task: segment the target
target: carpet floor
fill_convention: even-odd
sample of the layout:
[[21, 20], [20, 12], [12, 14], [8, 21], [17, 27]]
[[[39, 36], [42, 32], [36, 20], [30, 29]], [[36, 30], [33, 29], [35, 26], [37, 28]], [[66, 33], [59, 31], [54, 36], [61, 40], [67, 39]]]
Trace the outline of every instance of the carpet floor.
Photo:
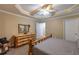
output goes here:
[[26, 45], [16, 48], [10, 48], [9, 51], [4, 55], [27, 55], [28, 53], [28, 45]]
[[[54, 54], [53, 55], [56, 54], [56, 51], [57, 53], [60, 53], [60, 52], [65, 51], [65, 54], [70, 52], [70, 51], [72, 51], [72, 55], [79, 55], [79, 49], [77, 48], [76, 43], [71, 42], [71, 43], [65, 43], [65, 42], [63, 42], [63, 40], [61, 41], [61, 40], [55, 40], [55, 41], [53, 40], [53, 44], [52, 47], [53, 47], [53, 51], [52, 51]], [[28, 45], [25, 45], [17, 48], [10, 48], [10, 50], [5, 55], [28, 55]], [[66, 52], [66, 50], [69, 50]], [[38, 52], [35, 52], [35, 53], [38, 53]], [[63, 43], [62, 45], [61, 43]], [[65, 45], [67, 45], [66, 47]], [[73, 50], [74, 50], [74, 53]], [[65, 44], [63, 45], [63, 44]], [[57, 46], [57, 45], [59, 45]], [[69, 47], [69, 46], [71, 46]], [[43, 47], [43, 48], [45, 48]], [[62, 48], [62, 47], [64, 47]], [[56, 42], [55, 41], [56, 41]], [[59, 43], [60, 42], [60, 43]], [[54, 48], [55, 48], [55, 49]], [[68, 52], [69, 51], [69, 52]], [[55, 52], [55, 53], [54, 53]], [[42, 54], [41, 54], [42, 55]], [[64, 55], [64, 54], [63, 54]], [[70, 54], [71, 55], [71, 54]]]

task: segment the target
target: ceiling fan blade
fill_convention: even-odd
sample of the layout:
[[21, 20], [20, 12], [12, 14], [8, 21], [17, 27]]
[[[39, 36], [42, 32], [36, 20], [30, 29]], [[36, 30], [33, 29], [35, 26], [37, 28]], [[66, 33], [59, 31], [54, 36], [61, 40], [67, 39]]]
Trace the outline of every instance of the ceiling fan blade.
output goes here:
[[50, 4], [44, 4], [44, 5], [39, 7], [35, 9], [31, 12], [29, 13], [32, 15], [33, 15], [38, 12], [41, 8], [48, 8], [46, 7]]
[[31, 12], [29, 13], [32, 15], [33, 15], [39, 11], [39, 8], [35, 9]]
[[44, 8], [42, 9], [47, 8], [48, 5], [51, 5], [49, 4], [45, 4], [40, 8]]
[[49, 4], [46, 9], [47, 10], [52, 10], [52, 4]]

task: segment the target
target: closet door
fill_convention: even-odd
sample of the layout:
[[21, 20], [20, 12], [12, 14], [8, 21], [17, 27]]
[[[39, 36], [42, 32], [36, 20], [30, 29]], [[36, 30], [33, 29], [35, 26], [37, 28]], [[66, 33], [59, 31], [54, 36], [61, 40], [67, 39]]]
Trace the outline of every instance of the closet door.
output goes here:
[[78, 30], [79, 24], [79, 20], [78, 19], [75, 19], [71, 20], [65, 20], [64, 24], [65, 22], [65, 40], [76, 41], [78, 38], [79, 40], [79, 28]]

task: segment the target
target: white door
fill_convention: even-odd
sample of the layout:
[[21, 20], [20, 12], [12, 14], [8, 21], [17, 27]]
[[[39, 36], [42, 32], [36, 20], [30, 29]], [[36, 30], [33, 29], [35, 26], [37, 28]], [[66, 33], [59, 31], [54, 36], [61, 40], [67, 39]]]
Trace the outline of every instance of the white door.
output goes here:
[[65, 22], [65, 38], [66, 40], [75, 41], [77, 40], [79, 36], [78, 29], [78, 25], [79, 21], [75, 19], [73, 20], [65, 20], [64, 24]]
[[45, 23], [36, 23], [36, 34], [37, 38], [40, 38], [45, 35]]

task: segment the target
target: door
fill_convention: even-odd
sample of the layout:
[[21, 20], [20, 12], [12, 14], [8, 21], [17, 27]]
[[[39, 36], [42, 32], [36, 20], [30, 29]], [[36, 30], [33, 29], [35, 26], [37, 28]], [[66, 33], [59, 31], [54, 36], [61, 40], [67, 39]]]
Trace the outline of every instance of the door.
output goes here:
[[37, 38], [40, 38], [45, 35], [45, 23], [36, 23], [36, 34]]
[[79, 36], [78, 29], [78, 25], [79, 21], [76, 19], [74, 20], [65, 20], [64, 24], [65, 22], [65, 40], [76, 41], [77, 40]]

